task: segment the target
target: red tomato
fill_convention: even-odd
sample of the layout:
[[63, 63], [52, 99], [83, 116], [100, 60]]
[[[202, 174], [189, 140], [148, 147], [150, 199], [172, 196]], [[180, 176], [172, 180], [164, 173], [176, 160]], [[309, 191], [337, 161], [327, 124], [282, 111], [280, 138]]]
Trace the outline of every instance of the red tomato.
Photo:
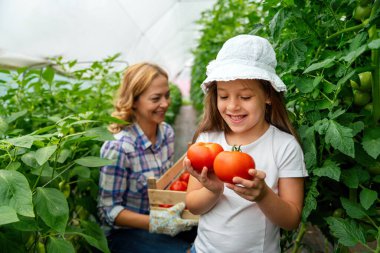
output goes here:
[[232, 151], [223, 151], [217, 155], [214, 161], [214, 171], [218, 178], [223, 181], [229, 183], [233, 183], [232, 181], [233, 177], [240, 177], [246, 179], [252, 179], [252, 176], [247, 173], [249, 169], [255, 168], [255, 163], [253, 159], [249, 154], [241, 152], [239, 148], [234, 147]]
[[173, 206], [172, 204], [159, 204], [159, 207], [165, 208], [169, 208]]
[[188, 172], [184, 172], [184, 174], [183, 172], [179, 178], [180, 181], [184, 181], [184, 182], [188, 183], [190, 177], [190, 173]]
[[171, 184], [169, 189], [175, 191], [186, 191], [187, 189], [187, 183], [183, 181], [175, 180], [177, 181], [175, 181]]
[[187, 155], [188, 158], [191, 162], [191, 164], [194, 170], [201, 172], [203, 168], [203, 167], [207, 167], [209, 171], [213, 171], [213, 166], [214, 160], [217, 155], [218, 154], [223, 151], [223, 150], [222, 146], [216, 143], [210, 143], [198, 142], [193, 144], [188, 148]]

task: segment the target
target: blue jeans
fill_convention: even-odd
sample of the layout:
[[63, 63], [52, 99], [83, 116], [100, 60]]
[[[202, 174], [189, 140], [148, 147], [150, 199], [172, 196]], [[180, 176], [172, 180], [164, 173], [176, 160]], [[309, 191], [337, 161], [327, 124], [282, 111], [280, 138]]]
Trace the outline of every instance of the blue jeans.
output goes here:
[[181, 253], [185, 253], [191, 246], [195, 238], [196, 234], [196, 228], [189, 231], [183, 232], [174, 237], [162, 234], [154, 234], [144, 230], [138, 229], [128, 229], [112, 230], [110, 235], [108, 237], [108, 244], [109, 248], [112, 253]]
[[193, 244], [190, 250], [190, 253], [196, 253], [196, 250], [194, 244]]

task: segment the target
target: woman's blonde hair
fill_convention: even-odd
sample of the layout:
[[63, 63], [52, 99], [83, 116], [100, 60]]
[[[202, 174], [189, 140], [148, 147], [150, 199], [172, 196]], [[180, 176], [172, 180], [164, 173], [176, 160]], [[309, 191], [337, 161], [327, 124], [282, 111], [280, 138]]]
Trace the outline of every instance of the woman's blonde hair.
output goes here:
[[[281, 130], [293, 135], [299, 142], [299, 138], [297, 133], [290, 121], [285, 105], [284, 93], [275, 91], [269, 81], [263, 80], [258, 80], [260, 83], [263, 90], [270, 100], [271, 104], [266, 106], [265, 119], [268, 123], [275, 126]], [[223, 119], [218, 110], [217, 105], [217, 86], [215, 81], [208, 86], [208, 91], [204, 98], [204, 110], [202, 119], [193, 137], [193, 142], [195, 142], [200, 133], [204, 132], [215, 131], [223, 131], [227, 133], [232, 131]]]
[[[133, 106], [134, 103], [145, 90], [147, 90], [150, 85], [154, 79], [161, 75], [167, 78], [168, 80], [168, 76], [167, 72], [157, 65], [150, 63], [144, 62], [129, 66], [126, 70], [121, 84], [118, 91], [115, 102], [114, 106], [114, 110], [111, 115], [116, 118], [129, 122], [129, 123], [134, 122], [135, 118]], [[119, 132], [127, 125], [116, 123], [111, 123], [108, 128], [110, 132], [114, 134]]]

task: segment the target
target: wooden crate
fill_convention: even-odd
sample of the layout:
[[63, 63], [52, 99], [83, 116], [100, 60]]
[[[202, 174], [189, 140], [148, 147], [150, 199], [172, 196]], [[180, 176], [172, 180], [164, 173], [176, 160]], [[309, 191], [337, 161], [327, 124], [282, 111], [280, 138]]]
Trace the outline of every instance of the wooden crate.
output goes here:
[[[168, 189], [171, 183], [175, 181], [185, 170], [183, 167], [183, 161], [186, 155], [185, 153], [158, 181], [154, 178], [148, 178], [148, 193], [150, 205], [150, 210], [159, 209], [166, 209], [158, 206], [161, 204], [169, 204], [173, 205], [180, 202], [185, 202], [186, 192], [180, 191], [173, 191]], [[185, 209], [182, 214], [182, 219], [195, 219], [197, 220], [200, 216], [192, 214], [189, 210]]]

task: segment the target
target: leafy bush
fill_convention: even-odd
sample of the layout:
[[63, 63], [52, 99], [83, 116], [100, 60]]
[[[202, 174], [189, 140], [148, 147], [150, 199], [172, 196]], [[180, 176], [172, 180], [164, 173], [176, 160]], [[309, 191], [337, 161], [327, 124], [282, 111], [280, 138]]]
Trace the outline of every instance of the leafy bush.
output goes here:
[[[369, 251], [380, 252], [380, 203], [378, 194], [380, 186], [380, 76], [379, 51], [380, 1], [352, 1], [348, 0], [332, 1], [288, 1], [270, 0], [257, 3], [232, 0], [219, 0], [211, 11], [204, 13], [200, 22], [203, 26], [203, 34], [195, 51], [195, 63], [192, 70], [192, 98], [197, 109], [201, 112], [203, 95], [200, 91], [199, 84], [204, 80], [206, 65], [216, 54], [225, 40], [238, 34], [245, 33], [257, 34], [269, 39], [275, 47], [278, 63], [278, 72], [288, 87], [287, 104], [289, 115], [300, 134], [305, 154], [306, 165], [310, 176], [307, 181], [305, 204], [302, 216], [302, 225], [297, 234], [283, 233], [282, 250], [293, 247], [293, 253], [298, 251], [307, 223], [318, 226], [334, 246], [335, 252], [341, 252], [359, 244]], [[375, 250], [370, 247], [370, 241], [377, 241]]]
[[170, 124], [173, 125], [177, 116], [182, 105], [182, 94], [180, 88], [176, 85], [172, 83], [169, 83], [171, 100], [171, 104], [165, 116], [165, 121]]

